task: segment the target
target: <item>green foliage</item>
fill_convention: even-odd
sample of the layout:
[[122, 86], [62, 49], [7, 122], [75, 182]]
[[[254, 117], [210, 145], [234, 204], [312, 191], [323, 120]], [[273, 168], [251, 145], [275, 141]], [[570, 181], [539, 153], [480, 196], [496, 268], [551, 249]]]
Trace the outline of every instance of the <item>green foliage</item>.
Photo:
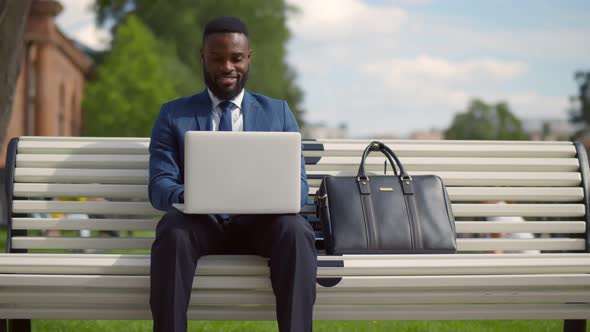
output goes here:
[[571, 122], [576, 123], [582, 123], [586, 127], [590, 126], [590, 71], [585, 72], [581, 71], [577, 71], [574, 75], [574, 77], [578, 85], [578, 96], [572, 96], [570, 99], [572, 103], [572, 109], [570, 109], [570, 118]]
[[[276, 98], [287, 100], [299, 123], [302, 124], [302, 106], [303, 92], [295, 83], [296, 74], [286, 62], [286, 44], [289, 38], [289, 32], [286, 25], [287, 14], [294, 10], [282, 0], [268, 0], [264, 1], [250, 0], [202, 0], [198, 1], [182, 0], [154, 1], [150, 0], [97, 0], [96, 8], [99, 22], [110, 20], [116, 21], [115, 30], [126, 15], [131, 12], [147, 25], [158, 39], [174, 47], [179, 59], [189, 68], [192, 76], [201, 80], [203, 75], [199, 52], [202, 44], [202, 33], [205, 25], [212, 17], [224, 15], [238, 16], [248, 25], [253, 53], [251, 68], [247, 89]], [[198, 91], [193, 86], [193, 93]]]
[[92, 136], [148, 136], [161, 104], [177, 97], [188, 88], [196, 85], [185, 66], [177, 60], [172, 48], [160, 42], [141, 21], [131, 14], [117, 29], [112, 50], [105, 55], [104, 61], [97, 69], [97, 78], [88, 84], [83, 101], [84, 117], [84, 134]]
[[470, 103], [466, 112], [456, 114], [451, 126], [445, 132], [445, 139], [472, 140], [526, 140], [527, 136], [522, 127], [521, 121], [517, 117], [511, 113], [507, 104], [503, 102], [495, 104], [488, 104], [478, 99], [474, 99]]

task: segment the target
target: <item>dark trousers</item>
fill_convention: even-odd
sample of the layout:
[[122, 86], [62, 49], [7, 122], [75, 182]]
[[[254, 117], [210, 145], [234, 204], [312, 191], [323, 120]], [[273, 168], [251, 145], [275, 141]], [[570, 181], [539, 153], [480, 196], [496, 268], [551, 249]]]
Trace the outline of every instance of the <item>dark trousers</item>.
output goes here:
[[270, 258], [271, 283], [276, 299], [276, 311], [278, 324], [280, 332], [303, 332], [312, 331], [312, 314], [316, 293], [317, 258], [314, 241], [314, 233], [309, 223], [300, 214], [266, 215], [247, 215], [235, 216], [222, 224], [213, 215], [186, 215], [173, 208], [163, 216], [156, 229], [156, 238], [152, 246], [150, 276], [150, 304], [154, 325], [154, 331], [178, 332], [187, 330], [187, 313], [197, 261], [202, 256], [216, 254], [253, 254]]

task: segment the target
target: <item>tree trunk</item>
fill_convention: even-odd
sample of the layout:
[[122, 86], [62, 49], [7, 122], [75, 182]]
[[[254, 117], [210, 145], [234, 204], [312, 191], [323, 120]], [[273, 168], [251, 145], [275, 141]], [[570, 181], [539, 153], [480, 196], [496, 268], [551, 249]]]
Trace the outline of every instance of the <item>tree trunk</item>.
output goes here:
[[24, 42], [23, 36], [30, 7], [32, 0], [0, 0], [0, 147], [3, 144], [12, 109], [14, 93], [16, 82], [21, 60], [21, 56]]

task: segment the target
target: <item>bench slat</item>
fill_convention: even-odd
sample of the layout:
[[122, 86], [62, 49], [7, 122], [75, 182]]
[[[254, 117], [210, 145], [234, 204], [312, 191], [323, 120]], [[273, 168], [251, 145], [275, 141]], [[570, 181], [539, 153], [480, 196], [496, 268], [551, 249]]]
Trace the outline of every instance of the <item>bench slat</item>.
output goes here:
[[[452, 141], [400, 141], [384, 140], [383, 142], [389, 146], [401, 156], [408, 156], [415, 154], [422, 156], [458, 156], [471, 157], [482, 156], [497, 157], [504, 156], [527, 157], [534, 156], [544, 158], [575, 156], [575, 148], [571, 142], [518, 142]], [[40, 139], [32, 139], [22, 136], [18, 149], [19, 153], [81, 153], [90, 154], [94, 153], [101, 154], [113, 152], [125, 154], [146, 154], [150, 139], [145, 138], [117, 139], [109, 139], [96, 138], [86, 139], [82, 138], [70, 139], [65, 137], [50, 139], [46, 138]], [[345, 151], [350, 151], [358, 157], [371, 140], [318, 140], [309, 144], [323, 144], [324, 150], [323, 154], [327, 156], [330, 152]]]
[[512, 216], [535, 217], [581, 217], [585, 216], [585, 206], [582, 204], [501, 204], [463, 204], [457, 203], [452, 205], [453, 213], [455, 217], [496, 216]]
[[[513, 157], [520, 158], [524, 157], [529, 158], [559, 158], [576, 157], [576, 152], [573, 144], [544, 145], [530, 144], [459, 144], [455, 141], [451, 143], [442, 141], [438, 144], [418, 143], [401, 143], [396, 141], [389, 144], [385, 142], [399, 157], [492, 157], [496, 158]], [[338, 143], [332, 144], [327, 142], [323, 144], [324, 151], [304, 151], [305, 156], [360, 156], [369, 143], [367, 140], [366, 144], [348, 144]]]
[[[590, 273], [590, 256], [582, 254], [534, 254], [507, 254], [503, 255], [491, 254], [473, 254], [457, 259], [456, 255], [407, 255], [403, 259], [397, 255], [377, 255], [356, 257], [356, 255], [340, 256], [319, 256], [318, 276], [328, 277], [341, 276], [361, 276], [369, 274], [374, 276], [411, 275], [463, 275], [526, 274], [571, 274]], [[149, 275], [150, 255], [111, 254], [107, 255], [63, 254], [33, 254], [20, 254], [0, 255], [0, 272], [12, 274], [71, 274], [90, 275], [94, 274], [107, 275]], [[268, 259], [259, 256], [245, 255], [234, 256], [217, 255], [200, 258], [196, 275], [225, 276], [241, 276], [248, 275], [269, 276]], [[344, 267], [328, 267], [335, 262], [341, 263]]]
[[[153, 208], [149, 202], [89, 202], [53, 201], [15, 200], [13, 203], [13, 213], [81, 213], [111, 215], [150, 215], [159, 216], [164, 213]], [[533, 217], [537, 216], [558, 217], [583, 217], [585, 214], [585, 209], [583, 204], [505, 204], [501, 205], [495, 204], [464, 204], [456, 203], [451, 205], [455, 217], [492, 216], [516, 216]], [[315, 214], [315, 206], [308, 205], [302, 208], [301, 212], [306, 213]]]
[[[93, 230], [100, 231], [105, 230], [154, 231], [159, 219], [90, 219], [45, 218], [14, 218], [12, 227], [16, 230]], [[535, 222], [530, 221], [524, 222], [469, 221], [456, 221], [455, 224], [457, 233], [515, 233], [519, 232], [538, 233], [585, 233], [586, 222], [582, 221], [575, 221], [545, 220], [547, 221]]]
[[[583, 189], [578, 187], [494, 187], [448, 187], [447, 189], [450, 199], [454, 201], [522, 201], [577, 202], [583, 199]], [[14, 197], [93, 197], [108, 198], [147, 199], [147, 185], [134, 185], [80, 184], [36, 183], [14, 183]], [[309, 194], [312, 200], [317, 191], [318, 187], [310, 187]]]
[[546, 239], [544, 238], [528, 239], [492, 238], [492, 239], [463, 238], [461, 239], [457, 239], [457, 250], [462, 251], [480, 251], [503, 250], [535, 250], [566, 251], [584, 251], [586, 248], [584, 239], [566, 238], [556, 238]]
[[[331, 292], [319, 287], [316, 301], [316, 305], [376, 305], [407, 304], [476, 303], [536, 303], [577, 302], [590, 302], [590, 291], [582, 291], [578, 289], [550, 290], [542, 291], [538, 290], [498, 291], [491, 292], [487, 290], [465, 292], [459, 291], [430, 291], [426, 293], [422, 291], [351, 291]], [[6, 290], [0, 290], [0, 304], [12, 304], [19, 305], [34, 304], [57, 304], [55, 305], [106, 303], [135, 305], [142, 306], [149, 302], [149, 292], [138, 290], [125, 291], [120, 289], [108, 290], [110, 289], [92, 290], [63, 288], [43, 289], [25, 289], [13, 288]], [[274, 305], [276, 296], [270, 291], [242, 291], [202, 290], [193, 294], [190, 300], [190, 305]], [[84, 296], [79, 295], [84, 292]]]
[[136, 231], [154, 231], [159, 219], [113, 219], [91, 218], [87, 219], [51, 218], [13, 218], [13, 229], [18, 230], [50, 230], [54, 229], [59, 230], [92, 230], [101, 231], [105, 230]]
[[[441, 177], [447, 186], [456, 186], [460, 185], [471, 186], [555, 186], [560, 187], [579, 186], [581, 182], [581, 177], [579, 173], [571, 172], [457, 172], [444, 172], [410, 172], [411, 175], [424, 175], [435, 174]], [[69, 183], [98, 183], [121, 184], [147, 184], [148, 178], [148, 170], [118, 170], [84, 169], [24, 168], [16, 168], [15, 173], [15, 182]], [[319, 173], [310, 171], [308, 175], [324, 176], [329, 175], [354, 175], [354, 172], [327, 171]], [[311, 186], [318, 187], [322, 179], [311, 177], [308, 181]]]
[[[515, 172], [519, 171], [534, 172], [571, 172], [579, 170], [579, 161], [575, 158], [466, 158], [443, 158], [408, 157], [404, 158], [400, 158], [403, 165], [409, 171], [421, 171], [425, 172], [444, 171], [483, 171], [487, 172], [498, 171], [508, 171]], [[315, 164], [306, 166], [306, 170], [315, 171], [321, 171], [338, 169], [344, 171], [358, 171], [361, 160], [360, 156], [356, 157], [323, 157]], [[377, 172], [382, 172], [384, 168], [384, 164], [386, 160], [384, 157], [369, 157], [365, 162], [365, 166], [367, 170]], [[387, 169], [391, 170], [391, 166], [387, 164]]]
[[[457, 172], [440, 172], [408, 172], [412, 175], [429, 175], [434, 174], [440, 176], [443, 180], [446, 186], [517, 186], [564, 187], [579, 186], [581, 182], [581, 177], [579, 173], [557, 172]], [[328, 175], [356, 175], [356, 172], [327, 171], [316, 172], [308, 172], [308, 182], [310, 186], [319, 187], [322, 178], [316, 178]]]
[[[379, 141], [388, 144], [394, 143], [403, 144], [413, 144], [417, 145], [422, 144], [428, 145], [445, 144], [451, 143], [459, 145], [540, 145], [547, 146], [551, 145], [566, 146], [573, 144], [568, 141], [542, 141], [502, 140], [457, 140], [453, 141], [445, 140], [425, 140], [403, 139], [379, 139]], [[46, 142], [50, 141], [55, 142], [60, 142], [65, 140], [79, 142], [115, 141], [144, 142], [149, 142], [149, 137], [102, 137], [80, 136], [21, 136], [21, 140], [33, 142]], [[334, 143], [360, 144], [365, 146], [374, 140], [372, 139], [355, 138], [335, 139], [316, 139], [302, 138], [303, 144]]]
[[82, 168], [105, 169], [147, 169], [149, 159], [149, 155], [123, 155], [119, 154], [113, 155], [68, 155], [64, 154], [60, 155], [40, 154], [17, 154], [16, 161], [16, 167], [35, 168]]
[[549, 202], [578, 202], [583, 200], [584, 194], [583, 189], [578, 187], [569, 188], [565, 187], [561, 188], [557, 187], [553, 188], [526, 187], [447, 187], [447, 191], [451, 200], [456, 201], [526, 201]]
[[[473, 289], [503, 289], [508, 290], [514, 287], [522, 287], [532, 289], [537, 289], [563, 287], [579, 287], [586, 288], [590, 286], [590, 275], [574, 274], [546, 274], [542, 275], [530, 274], [528, 275], [461, 275], [427, 276], [346, 276], [335, 286], [327, 288], [331, 291], [347, 290], [422, 289], [453, 290], [459, 288], [464, 290]], [[42, 275], [9, 274], [0, 276], [0, 286], [5, 287], [85, 287], [89, 289], [106, 287], [128, 289], [138, 288], [143, 289], [149, 289], [149, 276], [115, 276], [93, 275]], [[193, 281], [193, 289], [221, 289], [232, 290], [271, 289], [270, 277], [264, 276], [200, 276]]]
[[[149, 138], [145, 137], [101, 137], [79, 136], [21, 136], [20, 140], [34, 142], [46, 142], [50, 141], [55, 142], [61, 142], [65, 140], [69, 141], [82, 142], [113, 141], [149, 142]], [[573, 144], [568, 141], [541, 141], [501, 140], [457, 140], [452, 143], [459, 145], [496, 145], [500, 144], [505, 145], [543, 145], [545, 146], [552, 145], [565, 146]], [[374, 140], [353, 138], [341, 139], [312, 139], [302, 138], [303, 142], [307, 144], [330, 143], [361, 144], [365, 146]], [[388, 144], [392, 143], [407, 144], [448, 144], [449, 140], [431, 140], [387, 139], [379, 139], [379, 141]]]
[[149, 250], [154, 239], [141, 237], [131, 238], [89, 238], [67, 237], [15, 237], [12, 238], [12, 247], [15, 249], [89, 249], [108, 250]]
[[[149, 250], [154, 238], [89, 238], [67, 237], [36, 237], [16, 236], [12, 238], [12, 247], [15, 249], [80, 249], [119, 250]], [[543, 238], [529, 239], [502, 239], [498, 238], [490, 239], [475, 239], [461, 238], [457, 240], [457, 251], [480, 251], [503, 250], [551, 250], [580, 251], [585, 250], [585, 239], [560, 238], [555, 238], [547, 239]]]
[[148, 170], [113, 170], [91, 169], [70, 169], [38, 168], [15, 168], [15, 181], [20, 182], [62, 183], [86, 183], [84, 184], [95, 183], [122, 184], [147, 184], [148, 178]]
[[[400, 159], [408, 171], [430, 171], [434, 170], [443, 171], [525, 171], [566, 172], [579, 170], [579, 164], [577, 158], [443, 158], [407, 157]], [[104, 169], [147, 169], [148, 165], [149, 155], [59, 155], [37, 154], [17, 154], [16, 167], [35, 168], [81, 168]], [[308, 170], [330, 170], [334, 169], [349, 170], [357, 170], [361, 160], [360, 156], [354, 157], [323, 157], [315, 164], [306, 166]], [[385, 157], [369, 157], [366, 161], [367, 170], [374, 171], [382, 171], [384, 167]]]
[[[579, 202], [583, 200], [584, 194], [583, 189], [579, 187], [446, 187], [450, 200], [468, 202], [473, 201], [477, 202], [486, 201], [502, 201], [525, 202]], [[309, 198], [313, 200], [319, 187], [309, 187]]]
[[585, 233], [586, 229], [586, 223], [583, 221], [572, 221], [550, 220], [536, 222], [532, 221], [520, 222], [496, 221], [455, 221], [456, 233], [519, 233], [523, 232], [528, 233], [541, 233], [548, 234], [555, 233], [559, 234], [570, 233], [579, 233], [577, 234]]
[[153, 208], [149, 202], [98, 202], [58, 201], [45, 201], [23, 200], [13, 200], [13, 213], [84, 213], [98, 215], [129, 215], [152, 216], [158, 216], [163, 215], [163, 212]]
[[14, 183], [14, 197], [78, 197], [97, 198], [142, 199], [147, 200], [148, 196], [147, 189], [147, 185], [125, 185], [121, 184], [117, 185], [99, 184], [66, 184], [44, 183]]
[[102, 140], [82, 141], [70, 140], [66, 139], [51, 141], [53, 140], [29, 140], [24, 138], [19, 140], [17, 150], [18, 154], [109, 154], [134, 155], [143, 155], [147, 154], [149, 143], [148, 139], [140, 140]]

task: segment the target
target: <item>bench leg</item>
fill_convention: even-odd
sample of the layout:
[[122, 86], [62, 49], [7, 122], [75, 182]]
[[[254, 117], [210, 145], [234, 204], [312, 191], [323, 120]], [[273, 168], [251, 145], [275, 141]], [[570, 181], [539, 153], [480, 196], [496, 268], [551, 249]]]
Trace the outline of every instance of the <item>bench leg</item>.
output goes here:
[[21, 319], [16, 319], [12, 320], [9, 320], [9, 332], [31, 332], [31, 320]]
[[0, 319], [0, 332], [7, 332], [7, 320], [5, 319]]
[[563, 331], [566, 332], [585, 332], [586, 330], [586, 320], [564, 320], [564, 326]]

